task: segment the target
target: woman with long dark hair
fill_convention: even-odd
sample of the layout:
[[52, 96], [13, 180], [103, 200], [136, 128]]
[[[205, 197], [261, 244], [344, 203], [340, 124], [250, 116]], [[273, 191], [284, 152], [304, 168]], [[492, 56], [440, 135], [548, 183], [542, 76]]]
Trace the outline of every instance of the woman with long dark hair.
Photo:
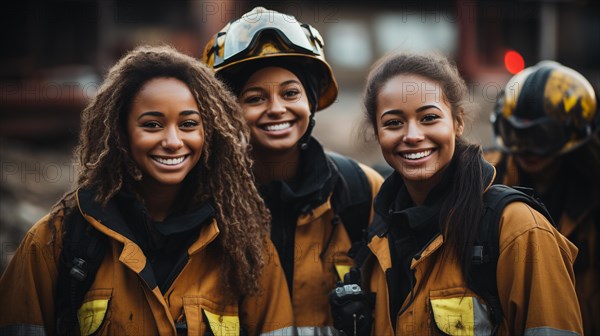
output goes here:
[[376, 292], [373, 335], [433, 334], [437, 333], [481, 335], [500, 334], [523, 335], [535, 334], [570, 335], [582, 333], [581, 317], [574, 287], [573, 263], [577, 254], [577, 248], [557, 231], [545, 217], [524, 202], [509, 203], [502, 212], [498, 224], [498, 240], [499, 248], [495, 273], [497, 296], [501, 310], [501, 319], [492, 310], [495, 305], [473, 290], [471, 276], [474, 253], [485, 208], [484, 200], [495, 175], [494, 166], [483, 160], [480, 146], [467, 143], [463, 138], [467, 88], [455, 65], [443, 56], [400, 53], [386, 56], [374, 66], [368, 77], [364, 99], [366, 116], [376, 135], [384, 157], [395, 171], [384, 183], [375, 201], [375, 211], [383, 217], [383, 224], [371, 231], [369, 246], [374, 256], [364, 269], [368, 276], [364, 288]]

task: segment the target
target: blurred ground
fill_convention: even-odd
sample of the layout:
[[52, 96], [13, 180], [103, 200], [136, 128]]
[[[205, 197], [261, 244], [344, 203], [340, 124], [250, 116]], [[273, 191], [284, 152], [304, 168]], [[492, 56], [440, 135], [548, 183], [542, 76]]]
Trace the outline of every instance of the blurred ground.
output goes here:
[[0, 191], [0, 270], [4, 269], [27, 230], [50, 210], [53, 204], [58, 201], [64, 192], [68, 190], [70, 184], [75, 178], [75, 166], [70, 157], [70, 142], [64, 140], [51, 142], [52, 145], [13, 140], [0, 139], [0, 161], [2, 168]]

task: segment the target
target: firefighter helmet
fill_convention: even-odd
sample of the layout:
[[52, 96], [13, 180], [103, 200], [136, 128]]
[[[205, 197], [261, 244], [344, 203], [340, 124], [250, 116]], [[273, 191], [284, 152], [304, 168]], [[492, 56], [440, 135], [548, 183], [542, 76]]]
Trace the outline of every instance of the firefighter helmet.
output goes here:
[[498, 142], [514, 154], [531, 154], [542, 156], [565, 153], [574, 149], [592, 137], [599, 127], [600, 121], [598, 114], [596, 97], [591, 84], [579, 73], [572, 69], [552, 61], [543, 61], [534, 66], [525, 69], [511, 78], [498, 98], [492, 117], [495, 135]]
[[307, 69], [316, 80], [317, 102], [316, 110], [321, 110], [332, 104], [337, 96], [338, 88], [330, 66], [325, 59], [323, 49], [324, 44], [321, 36], [317, 30], [311, 26], [297, 21], [294, 17], [261, 7], [257, 7], [238, 19], [229, 23], [220, 31], [212, 37], [205, 47], [203, 54], [203, 61], [208, 65], [213, 68], [219, 77], [228, 80], [238, 77], [241, 71], [260, 64], [264, 66], [284, 61], [296, 64], [302, 69]]

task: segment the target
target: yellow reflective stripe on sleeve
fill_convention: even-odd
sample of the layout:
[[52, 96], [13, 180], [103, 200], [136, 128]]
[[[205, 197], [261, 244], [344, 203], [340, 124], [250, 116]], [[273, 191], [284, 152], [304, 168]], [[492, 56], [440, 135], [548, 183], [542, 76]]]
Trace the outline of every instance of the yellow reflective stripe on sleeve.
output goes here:
[[218, 315], [210, 312], [206, 310], [204, 310], [212, 331], [215, 336], [228, 335], [240, 335], [240, 328], [239, 317], [237, 316]]
[[80, 331], [81, 335], [85, 336], [90, 335], [97, 331], [102, 324], [104, 320], [107, 311], [109, 299], [101, 299], [99, 300], [94, 300], [86, 302], [79, 308], [78, 313], [78, 318], [80, 327]]
[[434, 318], [437, 326], [440, 330], [449, 335], [474, 335], [474, 320], [473, 297], [462, 297], [460, 298], [436, 299], [432, 299], [431, 302]]
[[350, 270], [351, 266], [349, 265], [337, 265], [336, 263], [335, 267], [339, 277], [340, 281], [343, 281], [344, 279], [344, 275], [348, 273]]

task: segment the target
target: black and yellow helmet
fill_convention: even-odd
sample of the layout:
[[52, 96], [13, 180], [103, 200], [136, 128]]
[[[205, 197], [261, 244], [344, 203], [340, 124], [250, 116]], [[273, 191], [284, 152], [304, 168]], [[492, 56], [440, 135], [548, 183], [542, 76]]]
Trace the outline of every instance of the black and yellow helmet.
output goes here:
[[525, 69], [511, 78], [498, 98], [492, 117], [495, 135], [498, 142], [512, 153], [545, 156], [565, 153], [577, 147], [589, 139], [598, 130], [600, 118], [598, 114], [596, 97], [592, 85], [579, 73], [572, 69], [551, 61], [543, 61], [534, 66]]
[[229, 23], [220, 31], [212, 37], [205, 47], [203, 54], [203, 61], [215, 70], [218, 76], [226, 80], [236, 79], [247, 69], [254, 68], [258, 65], [276, 64], [280, 62], [294, 63], [299, 67], [310, 72], [315, 79], [317, 99], [316, 111], [321, 110], [332, 104], [337, 97], [338, 87], [329, 64], [325, 60], [323, 49], [324, 44], [321, 36], [317, 30], [311, 26], [297, 21], [294, 17], [261, 7], [257, 7], [238, 19]]

